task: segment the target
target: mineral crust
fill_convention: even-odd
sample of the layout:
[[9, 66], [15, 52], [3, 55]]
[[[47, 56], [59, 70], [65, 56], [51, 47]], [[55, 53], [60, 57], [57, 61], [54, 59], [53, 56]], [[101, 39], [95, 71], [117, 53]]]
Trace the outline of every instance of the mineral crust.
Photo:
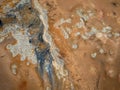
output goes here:
[[120, 28], [120, 0], [1, 0], [0, 3], [0, 71], [0, 90], [120, 90]]

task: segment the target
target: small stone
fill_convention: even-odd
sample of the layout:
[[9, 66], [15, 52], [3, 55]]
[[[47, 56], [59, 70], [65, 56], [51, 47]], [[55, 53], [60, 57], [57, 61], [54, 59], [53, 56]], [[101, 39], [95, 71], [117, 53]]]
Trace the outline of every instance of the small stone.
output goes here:
[[73, 44], [72, 47], [73, 49], [77, 49], [78, 45], [77, 44]]
[[109, 26], [104, 27], [108, 30], [112, 30], [113, 29]]
[[0, 38], [0, 43], [4, 41], [5, 38], [3, 37]]
[[79, 36], [80, 34], [80, 32], [78, 32], [74, 34], [76, 35], [74, 36]]
[[64, 27], [61, 27], [61, 30], [65, 39], [68, 39], [69, 38], [69, 34], [68, 33]]
[[101, 48], [99, 51], [101, 55], [102, 54], [104, 53], [104, 49]]
[[120, 33], [114, 33], [115, 38], [116, 37], [120, 37]]
[[74, 87], [72, 83], [71, 84], [71, 90], [74, 90]]
[[46, 90], [51, 90], [51, 88], [49, 87], [47, 87]]
[[101, 37], [102, 39], [103, 35], [102, 33], [98, 33], [97, 32], [96, 37], [100, 39]]
[[82, 28], [84, 25], [80, 22], [79, 22], [75, 24], [75, 27], [80, 28]]
[[85, 35], [81, 35], [82, 39], [85, 40], [89, 39], [90, 38]]
[[92, 27], [90, 33], [92, 35], [93, 35], [99, 32], [95, 27]]
[[110, 33], [112, 29], [110, 26], [105, 26], [107, 27], [103, 27], [102, 32], [105, 33]]
[[96, 58], [97, 54], [98, 53], [92, 53], [91, 56], [92, 58]]
[[26, 65], [29, 66], [30, 64], [30, 62], [27, 62]]
[[18, 65], [14, 64], [11, 66], [12, 72], [15, 76], [17, 73], [17, 66]]

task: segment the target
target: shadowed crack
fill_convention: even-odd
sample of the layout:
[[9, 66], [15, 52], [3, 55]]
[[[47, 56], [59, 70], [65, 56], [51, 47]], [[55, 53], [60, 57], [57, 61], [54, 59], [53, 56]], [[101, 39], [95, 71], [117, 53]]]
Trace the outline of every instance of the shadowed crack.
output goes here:
[[1, 19], [0, 21], [0, 27], [4, 26], [3, 25], [3, 23]]

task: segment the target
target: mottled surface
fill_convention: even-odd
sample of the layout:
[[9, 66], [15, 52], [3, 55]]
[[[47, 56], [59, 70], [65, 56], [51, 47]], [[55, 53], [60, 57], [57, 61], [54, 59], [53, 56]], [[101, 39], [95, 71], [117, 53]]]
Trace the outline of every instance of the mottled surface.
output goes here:
[[1, 0], [0, 3], [0, 71], [0, 90], [120, 90], [120, 43], [120, 0]]
[[44, 1], [39, 0], [41, 4], [44, 7], [48, 10], [49, 21], [50, 29], [49, 29], [53, 39], [57, 47], [60, 49], [61, 57], [64, 58], [65, 64], [68, 70], [70, 78], [72, 79], [73, 83], [74, 89], [79, 90], [118, 90], [120, 89], [119, 76], [120, 71], [119, 66], [119, 61], [120, 57], [119, 53], [120, 45], [120, 29], [119, 19], [120, 1], [118, 0], [104, 0], [106, 1], [98, 0], [68, 0], [62, 1], [64, 0], [42, 0]]

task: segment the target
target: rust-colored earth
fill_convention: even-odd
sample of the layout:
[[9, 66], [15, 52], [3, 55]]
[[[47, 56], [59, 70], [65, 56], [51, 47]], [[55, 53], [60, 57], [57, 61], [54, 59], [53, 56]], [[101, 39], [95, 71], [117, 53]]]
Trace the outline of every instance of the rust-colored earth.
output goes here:
[[[120, 90], [120, 11], [120, 0], [35, 0], [35, 1], [39, 1], [39, 4], [48, 11], [47, 16], [48, 14], [48, 24], [49, 26], [48, 31], [52, 38], [54, 44], [59, 50], [59, 58], [64, 60], [64, 69], [68, 70], [68, 75], [63, 77], [59, 79], [55, 73], [55, 84], [53, 89], [46, 88], [50, 86], [47, 80], [45, 81], [41, 78], [36, 68], [38, 64], [33, 64], [27, 59], [23, 61], [20, 60], [21, 55], [18, 54], [17, 56], [13, 57], [10, 51], [5, 47], [9, 44], [15, 45], [16, 41], [10, 33], [1, 44], [0, 42], [0, 71], [1, 69], [0, 76], [0, 90], [57, 90]], [[8, 3], [14, 7], [14, 4], [19, 2], [17, 1], [12, 3], [16, 0], [0, 0], [0, 15], [4, 15], [3, 7]], [[26, 26], [32, 17], [35, 17], [28, 14], [30, 13], [26, 11], [27, 15], [29, 17], [24, 17], [23, 21]], [[3, 23], [9, 23], [15, 19], [8, 19], [0, 17]], [[11, 70], [13, 64], [17, 65], [16, 73], [12, 72], [12, 68]], [[33, 0], [32, 1], [32, 7], [35, 7], [34, 0]], [[3, 27], [0, 25], [0, 31], [3, 31]], [[33, 29], [37, 32], [37, 28]], [[40, 47], [44, 48], [44, 46], [41, 45]], [[53, 72], [57, 72], [55, 69]], [[53, 64], [54, 70], [55, 68]], [[17, 21], [20, 22], [22, 21]]]

